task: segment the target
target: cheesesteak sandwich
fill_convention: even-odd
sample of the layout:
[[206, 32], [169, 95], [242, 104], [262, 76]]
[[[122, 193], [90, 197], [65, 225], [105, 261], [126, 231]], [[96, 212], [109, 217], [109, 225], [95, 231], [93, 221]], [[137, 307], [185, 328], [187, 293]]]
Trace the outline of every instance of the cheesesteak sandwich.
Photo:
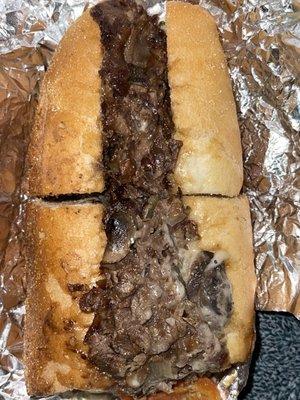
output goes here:
[[35, 395], [47, 395], [75, 389], [109, 392], [122, 399], [140, 398], [157, 399], [219, 399], [215, 378], [235, 364], [246, 361], [251, 352], [253, 337], [253, 310], [255, 283], [249, 205], [245, 196], [239, 196], [242, 183], [241, 145], [235, 107], [224, 57], [213, 18], [199, 7], [179, 2], [167, 2], [165, 25], [132, 0], [107, 0], [86, 11], [67, 31], [45, 76], [27, 159], [26, 184], [29, 197], [26, 213], [26, 242], [28, 293], [26, 307], [24, 359], [28, 393]]

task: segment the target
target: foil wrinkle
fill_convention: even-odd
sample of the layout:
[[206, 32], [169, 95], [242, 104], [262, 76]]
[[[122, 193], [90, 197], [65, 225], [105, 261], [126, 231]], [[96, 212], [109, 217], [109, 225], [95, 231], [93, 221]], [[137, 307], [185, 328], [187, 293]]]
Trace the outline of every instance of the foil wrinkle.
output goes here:
[[[243, 191], [250, 199], [254, 232], [255, 258], [258, 283], [256, 302], [257, 309], [266, 310], [288, 311], [300, 317], [300, 251], [299, 247], [300, 225], [299, 151], [300, 147], [300, 0], [196, 0], [191, 2], [207, 8], [216, 18], [227, 58], [236, 100], [243, 147], [245, 176]], [[67, 28], [90, 5], [98, 1], [74, 0], [0, 0], [0, 399], [29, 400], [25, 387], [22, 360], [22, 334], [25, 310], [26, 282], [22, 243], [22, 225], [23, 205], [26, 200], [20, 189], [27, 144], [41, 81], [56, 47]], [[224, 399], [236, 399], [247, 378], [248, 363], [231, 369], [220, 381], [219, 386]], [[53, 396], [47, 399], [96, 399], [111, 400], [110, 396], [81, 393], [68, 393], [62, 396]], [[162, 20], [166, 2], [160, 0], [142, 0], [152, 12], [159, 12]]]

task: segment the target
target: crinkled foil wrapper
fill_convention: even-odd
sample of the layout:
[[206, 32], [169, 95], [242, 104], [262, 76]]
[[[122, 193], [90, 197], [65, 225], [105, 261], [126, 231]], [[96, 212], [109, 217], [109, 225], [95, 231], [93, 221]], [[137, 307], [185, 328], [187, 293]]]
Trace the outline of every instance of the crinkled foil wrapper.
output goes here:
[[[251, 202], [258, 283], [256, 305], [259, 310], [288, 311], [300, 316], [299, 290], [300, 276], [299, 248], [296, 243], [300, 233], [299, 224], [299, 172], [300, 91], [299, 87], [300, 69], [300, 30], [299, 17], [300, 3], [289, 0], [201, 0], [192, 2], [201, 4], [216, 17], [227, 58], [236, 98], [244, 152], [245, 175], [244, 190]], [[22, 362], [22, 331], [24, 315], [24, 300], [26, 291], [24, 261], [22, 254], [22, 205], [26, 199], [21, 193], [20, 186], [26, 149], [40, 83], [54, 50], [68, 26], [79, 16], [89, 4], [83, 0], [0, 0], [0, 314], [0, 399], [27, 399]], [[224, 399], [235, 399], [247, 378], [248, 364], [234, 367], [219, 383]], [[98, 394], [73, 394], [51, 397], [51, 399], [86, 399], [99, 398]], [[160, 0], [144, 0], [154, 13], [163, 13], [164, 7]]]

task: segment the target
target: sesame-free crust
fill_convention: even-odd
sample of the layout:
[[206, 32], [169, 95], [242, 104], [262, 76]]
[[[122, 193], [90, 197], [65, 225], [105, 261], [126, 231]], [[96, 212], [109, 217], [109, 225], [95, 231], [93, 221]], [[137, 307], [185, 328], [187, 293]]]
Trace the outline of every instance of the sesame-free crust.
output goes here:
[[25, 189], [30, 196], [44, 196], [64, 194], [101, 192], [104, 187], [103, 173], [101, 164], [102, 156], [100, 109], [100, 78], [98, 73], [101, 62], [101, 52], [100, 31], [90, 15], [88, 10], [67, 30], [54, 55], [49, 68], [44, 77], [39, 98], [39, 103], [31, 136], [26, 165]]
[[166, 24], [168, 52], [168, 72], [174, 123], [176, 131], [175, 137], [183, 142], [175, 172], [175, 178], [184, 194], [220, 194], [230, 196], [237, 196], [241, 190], [243, 179], [243, 171], [241, 141], [234, 99], [230, 82], [226, 60], [221, 46], [215, 21], [209, 13], [197, 5], [173, 1], [167, 3]]

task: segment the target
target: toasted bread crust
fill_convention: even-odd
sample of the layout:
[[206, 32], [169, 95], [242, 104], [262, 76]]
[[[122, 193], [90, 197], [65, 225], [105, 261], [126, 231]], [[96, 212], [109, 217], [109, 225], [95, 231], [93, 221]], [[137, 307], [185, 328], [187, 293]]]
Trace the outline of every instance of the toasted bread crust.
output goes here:
[[175, 137], [183, 142], [179, 156], [175, 173], [175, 178], [184, 194], [221, 194], [229, 196], [239, 195], [243, 180], [243, 171], [241, 141], [235, 105], [225, 57], [219, 40], [217, 28], [213, 16], [197, 5], [174, 1], [167, 3], [166, 23], [168, 54], [168, 72], [173, 114], [176, 131]]
[[[75, 388], [80, 389], [103, 388], [107, 387], [107, 380], [81, 358], [80, 351], [86, 351], [83, 341], [86, 331], [93, 320], [93, 315], [82, 313], [78, 304], [78, 299], [68, 290], [68, 284], [84, 284], [91, 286], [99, 277], [99, 266], [106, 243], [106, 239], [102, 223], [102, 206], [98, 204], [56, 204], [37, 201], [28, 204], [26, 211], [26, 235], [27, 291], [24, 343], [24, 352], [25, 372], [27, 389], [30, 394], [43, 395], [60, 392]], [[77, 349], [77, 353], [73, 351], [73, 347]]]
[[101, 62], [101, 55], [100, 34], [98, 26], [93, 20], [87, 10], [67, 31], [54, 55], [50, 66], [44, 78], [39, 99], [39, 103], [31, 138], [27, 159], [25, 186], [29, 196], [43, 196], [74, 193], [84, 193], [101, 192], [105, 186], [101, 166], [102, 155], [100, 113], [100, 78], [98, 72]]

